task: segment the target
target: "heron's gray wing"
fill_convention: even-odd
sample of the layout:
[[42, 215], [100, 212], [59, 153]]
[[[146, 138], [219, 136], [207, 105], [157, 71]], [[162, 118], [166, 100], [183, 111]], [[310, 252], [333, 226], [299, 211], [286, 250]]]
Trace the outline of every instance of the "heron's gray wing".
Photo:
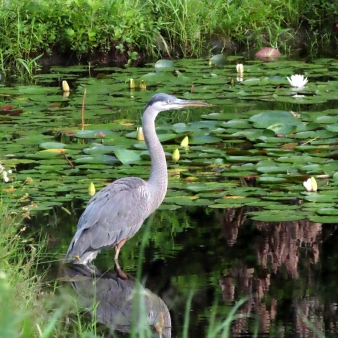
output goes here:
[[68, 255], [80, 256], [87, 251], [93, 251], [117, 245], [121, 240], [130, 238], [138, 231], [143, 222], [149, 215], [150, 196], [146, 186], [146, 182], [139, 178], [131, 177], [117, 180], [103, 189], [89, 201], [87, 208], [79, 219], [77, 231], [72, 241], [68, 250]]

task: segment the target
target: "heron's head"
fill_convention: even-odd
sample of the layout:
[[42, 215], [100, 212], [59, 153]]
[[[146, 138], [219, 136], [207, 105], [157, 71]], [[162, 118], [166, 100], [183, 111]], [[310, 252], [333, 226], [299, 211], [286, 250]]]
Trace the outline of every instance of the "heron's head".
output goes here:
[[163, 93], [158, 93], [160, 94], [155, 94], [148, 103], [146, 109], [151, 107], [153, 111], [154, 110], [158, 112], [170, 110], [175, 110], [180, 109], [186, 107], [193, 106], [197, 107], [202, 106], [208, 106], [208, 104], [204, 102], [197, 101], [191, 100], [180, 99], [172, 95], [167, 94]]

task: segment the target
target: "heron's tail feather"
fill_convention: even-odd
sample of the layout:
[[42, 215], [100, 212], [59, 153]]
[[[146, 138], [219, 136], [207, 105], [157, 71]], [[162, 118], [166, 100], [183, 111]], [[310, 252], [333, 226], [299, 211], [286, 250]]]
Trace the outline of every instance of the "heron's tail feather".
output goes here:
[[91, 261], [95, 259], [99, 252], [99, 250], [93, 251], [92, 251], [81, 252], [81, 250], [77, 250], [76, 247], [71, 245], [69, 248], [65, 257], [65, 262], [68, 263], [79, 264], [86, 265], [90, 263], [91, 263]]

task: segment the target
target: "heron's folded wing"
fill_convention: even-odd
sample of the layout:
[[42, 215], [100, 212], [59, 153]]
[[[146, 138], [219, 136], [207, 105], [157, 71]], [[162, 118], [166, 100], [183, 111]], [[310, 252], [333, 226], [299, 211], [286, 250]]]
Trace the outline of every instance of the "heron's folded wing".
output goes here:
[[87, 247], [87, 251], [92, 250], [96, 250], [117, 245], [121, 240], [130, 238], [138, 231], [143, 222], [149, 215], [150, 197], [146, 187], [146, 182], [139, 178], [128, 177], [130, 178], [119, 179], [106, 187], [90, 200], [86, 209], [79, 220], [77, 232], [73, 240], [75, 245], [79, 245], [82, 247]]

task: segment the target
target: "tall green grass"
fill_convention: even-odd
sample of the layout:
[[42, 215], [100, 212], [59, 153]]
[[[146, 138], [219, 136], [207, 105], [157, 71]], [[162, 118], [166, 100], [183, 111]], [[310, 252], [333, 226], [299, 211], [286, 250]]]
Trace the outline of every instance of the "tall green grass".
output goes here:
[[[0, 232], [0, 298], [1, 302], [0, 311], [0, 332], [6, 332], [6, 337], [32, 337], [37, 328], [38, 323], [43, 320], [39, 308], [39, 303], [38, 298], [43, 295], [42, 284], [43, 274], [39, 273], [37, 268], [37, 264], [41, 256], [41, 250], [36, 243], [25, 240], [22, 234], [25, 230], [22, 226], [23, 217], [27, 216], [27, 211], [20, 211], [18, 206], [11, 207], [6, 205], [6, 201], [0, 199], [0, 217], [1, 221]], [[30, 323], [35, 323], [35, 329]]]
[[0, 199], [0, 328], [1, 336], [14, 338], [18, 337], [25, 338], [38, 337], [42, 338], [55, 337], [67, 337], [70, 333], [71, 337], [88, 337], [88, 333], [95, 332], [96, 322], [84, 320], [82, 311], [67, 293], [56, 293], [57, 282], [48, 282], [48, 262], [50, 258], [46, 251], [48, 239], [38, 234], [31, 236], [25, 235], [26, 229], [23, 225], [24, 218], [29, 216], [29, 211], [18, 204], [13, 206], [8, 205], [6, 199]]

